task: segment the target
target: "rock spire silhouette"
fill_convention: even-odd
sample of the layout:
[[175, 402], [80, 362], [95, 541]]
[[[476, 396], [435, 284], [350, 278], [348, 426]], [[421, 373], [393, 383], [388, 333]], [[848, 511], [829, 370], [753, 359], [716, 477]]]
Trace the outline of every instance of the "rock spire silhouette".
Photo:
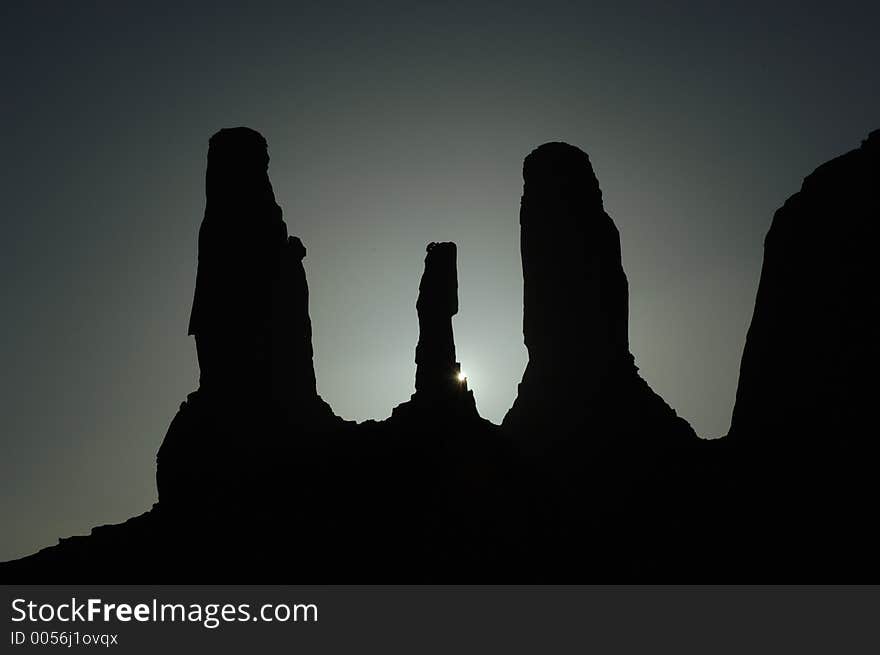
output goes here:
[[419, 335], [415, 358], [416, 365], [415, 390], [410, 401], [394, 409], [394, 416], [398, 417], [407, 412], [417, 410], [422, 413], [429, 412], [439, 420], [467, 413], [473, 418], [478, 418], [473, 392], [468, 389], [467, 380], [460, 377], [461, 365], [456, 359], [456, 351], [451, 318], [458, 312], [457, 248], [453, 242], [431, 242], [426, 248], [425, 267], [421, 278], [416, 306], [419, 323]]
[[[628, 344], [628, 283], [622, 267], [619, 234], [610, 216], [604, 211], [601, 191], [587, 154], [573, 145], [556, 142], [541, 145], [526, 157], [523, 167], [524, 188], [521, 202], [520, 225], [523, 280], [523, 335], [530, 357], [514, 403], [502, 422], [506, 430], [523, 433], [532, 446], [544, 448], [576, 431], [581, 439], [600, 441], [618, 434], [639, 439], [658, 439], [660, 433], [673, 442], [697, 438], [690, 427], [638, 375]], [[552, 426], [552, 436], [541, 429]]]

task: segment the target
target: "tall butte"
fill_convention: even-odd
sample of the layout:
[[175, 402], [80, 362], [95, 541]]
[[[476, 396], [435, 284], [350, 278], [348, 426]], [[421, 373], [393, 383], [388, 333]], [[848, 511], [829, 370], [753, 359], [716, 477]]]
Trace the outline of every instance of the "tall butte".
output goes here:
[[268, 175], [269, 156], [265, 138], [253, 129], [238, 127], [220, 130], [210, 138], [207, 160], [205, 213], [199, 231], [198, 267], [189, 330], [195, 339], [200, 371], [199, 389], [187, 398], [174, 418], [157, 455], [157, 481], [161, 506], [189, 509], [208, 493], [251, 500], [256, 488], [280, 476], [271, 468], [284, 459], [268, 455], [270, 449], [284, 448], [291, 437], [336, 427], [340, 421], [317, 393], [308, 305], [309, 294], [303, 262], [306, 250], [298, 238], [289, 236]]
[[317, 395], [308, 305], [309, 295], [303, 263], [306, 251], [300, 239], [289, 235], [268, 175], [269, 154], [266, 141], [257, 131], [244, 127], [222, 129], [210, 138], [206, 179], [206, 207], [199, 233], [198, 271], [188, 334], [195, 336], [200, 369], [200, 390], [212, 396], [242, 399], [255, 394], [271, 401], [290, 415], [299, 418], [330, 412]]
[[610, 216], [604, 211], [601, 190], [586, 152], [565, 143], [553, 142], [538, 147], [526, 157], [523, 168], [524, 187], [520, 215], [524, 298], [523, 331], [529, 359], [515, 402], [503, 420], [503, 429], [523, 435], [520, 441], [529, 448], [552, 448], [575, 437], [582, 447], [612, 443], [622, 435], [639, 442], [687, 442], [696, 438], [692, 429], [639, 377], [628, 343], [628, 283], [622, 267], [619, 234]]
[[247, 392], [267, 393], [271, 378], [271, 337], [276, 292], [283, 254], [287, 243], [287, 230], [268, 175], [269, 158], [265, 138], [247, 127], [222, 129], [209, 140], [206, 177], [206, 204], [198, 241], [198, 267], [188, 333], [195, 338], [200, 370], [200, 389], [207, 395], [236, 395]]

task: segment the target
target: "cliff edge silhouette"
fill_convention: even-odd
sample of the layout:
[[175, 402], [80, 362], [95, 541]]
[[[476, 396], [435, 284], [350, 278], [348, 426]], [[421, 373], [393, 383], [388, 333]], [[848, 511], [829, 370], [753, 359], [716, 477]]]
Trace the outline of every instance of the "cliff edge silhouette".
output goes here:
[[873, 259], [880, 234], [880, 130], [872, 132], [860, 147], [819, 166], [775, 214], [764, 244], [764, 258], [753, 317], [747, 334], [730, 431], [723, 444], [729, 518], [727, 536], [739, 576], [759, 580], [857, 582], [877, 581], [877, 554], [880, 544], [873, 516], [878, 498], [877, 475], [878, 448], [874, 404], [877, 395], [880, 348], [877, 338], [878, 313], [877, 270]]

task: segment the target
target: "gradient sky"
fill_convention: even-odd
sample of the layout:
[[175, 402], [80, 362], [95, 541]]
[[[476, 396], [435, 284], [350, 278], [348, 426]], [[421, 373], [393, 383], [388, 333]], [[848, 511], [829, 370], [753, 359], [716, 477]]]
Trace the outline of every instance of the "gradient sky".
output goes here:
[[174, 412], [197, 383], [196, 353], [186, 330], [194, 283], [197, 233], [204, 206], [204, 171], [208, 137], [219, 128], [244, 124], [263, 132], [270, 144], [270, 175], [290, 230], [305, 242], [319, 392], [346, 419], [384, 418], [413, 391], [417, 291], [426, 242], [453, 239], [459, 247], [460, 311], [454, 322], [458, 352], [483, 415], [498, 423], [512, 401], [527, 358], [522, 341], [518, 218], [522, 158], [539, 143], [563, 139], [589, 152], [609, 211], [619, 228], [630, 289], [630, 330], [633, 353], [645, 379], [705, 437], [722, 436], [728, 428], [744, 339], [753, 306], [765, 234], [773, 213], [817, 165], [852, 148], [880, 123], [878, 3], [740, 2], [480, 3], [335, 3], [326, 1], [231, 9], [214, 2], [185, 10], [156, 3], [19, 3], [30, 8], [0, 9], [3, 103], [2, 252], [0, 256], [3, 314], [0, 464], [0, 560], [18, 556], [101, 523], [117, 522], [146, 510], [155, 499], [154, 457]]

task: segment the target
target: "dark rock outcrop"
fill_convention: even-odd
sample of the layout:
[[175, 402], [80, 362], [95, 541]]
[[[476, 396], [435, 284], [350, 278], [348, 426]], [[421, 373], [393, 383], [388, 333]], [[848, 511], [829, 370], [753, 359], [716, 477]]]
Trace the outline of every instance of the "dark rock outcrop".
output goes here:
[[[525, 434], [525, 439], [542, 448], [555, 439], [565, 439], [575, 431], [579, 440], [599, 442], [621, 434], [652, 440], [688, 441], [696, 438], [692, 430], [639, 376], [628, 347], [628, 284], [622, 267], [619, 234], [612, 220], [603, 209], [601, 192], [587, 154], [565, 143], [547, 143], [528, 155], [523, 166], [524, 187], [520, 216], [524, 290], [523, 329], [529, 360], [513, 406], [503, 420], [504, 429]], [[553, 435], [534, 431], [553, 426]]]
[[235, 396], [250, 392], [265, 395], [269, 393], [274, 300], [283, 253], [287, 240], [287, 231], [268, 176], [269, 159], [266, 142], [260, 134], [247, 128], [232, 128], [219, 131], [210, 139], [206, 180], [206, 208], [199, 232], [199, 248], [197, 278], [188, 334], [195, 336], [200, 365], [200, 388], [206, 392]]
[[157, 457], [157, 481], [160, 502], [166, 516], [185, 517], [205, 503], [206, 495], [226, 511], [240, 504], [246, 512], [252, 498], [269, 485], [280, 485], [285, 473], [274, 466], [285, 459], [312, 433], [337, 429], [341, 422], [317, 393], [312, 350], [308, 287], [302, 262], [306, 252], [299, 238], [289, 236], [269, 178], [267, 144], [261, 134], [244, 127], [221, 130], [210, 139], [206, 180], [206, 209], [199, 233], [199, 262], [189, 332], [195, 336], [201, 374], [199, 389], [184, 402], [170, 426]]
[[413, 535], [423, 536], [400, 561], [432, 562], [431, 567], [448, 579], [461, 575], [463, 571], [478, 571], [494, 580], [506, 559], [498, 554], [509, 540], [504, 526], [510, 513], [504, 502], [511, 464], [510, 450], [497, 427], [478, 415], [473, 391], [469, 390], [457, 359], [451, 318], [458, 312], [457, 248], [454, 243], [429, 243], [416, 306], [420, 329], [416, 352], [415, 394], [392, 411], [392, 416], [374, 427], [378, 445], [379, 470], [386, 471], [381, 478], [393, 484], [392, 488], [376, 486], [383, 505], [392, 509], [386, 531], [393, 541], [412, 539]]
[[873, 404], [878, 389], [877, 378], [880, 367], [880, 343], [877, 338], [878, 317], [877, 267], [873, 259], [880, 231], [880, 131], [874, 131], [861, 147], [822, 165], [804, 180], [801, 190], [789, 198], [776, 213], [764, 243], [764, 260], [753, 317], [744, 349], [730, 436], [738, 440], [773, 441], [794, 449], [835, 446], [859, 447], [872, 442]]
[[878, 320], [877, 268], [873, 259], [880, 230], [880, 131], [873, 132], [859, 148], [825, 163], [804, 179], [801, 190], [789, 198], [776, 213], [765, 241], [764, 259], [754, 312], [745, 345], [730, 433], [724, 441], [729, 525], [735, 526], [724, 539], [733, 544], [737, 577], [790, 582], [810, 580], [856, 582], [876, 579], [880, 571], [876, 554], [880, 548], [880, 538], [874, 517], [877, 502], [876, 465], [880, 448], [876, 438], [875, 413], [880, 346], [876, 337]]
[[456, 360], [456, 352], [451, 319], [458, 311], [457, 249], [455, 243], [432, 243], [426, 247], [425, 267], [419, 287], [419, 293], [416, 305], [419, 322], [419, 338], [416, 348], [416, 366], [415, 391], [410, 401], [394, 409], [394, 418], [400, 417], [407, 413], [416, 412], [421, 420], [429, 420], [428, 413], [441, 420], [454, 417], [460, 419], [464, 413], [470, 418], [478, 418], [473, 392], [467, 388], [467, 380], [461, 376], [461, 365]]
[[556, 142], [542, 145], [526, 157], [523, 168], [524, 187], [520, 216], [524, 292], [523, 329], [529, 359], [516, 399], [501, 426], [518, 444], [528, 476], [521, 504], [529, 510], [532, 534], [544, 534], [544, 542], [532, 542], [528, 556], [542, 560], [547, 577], [558, 580], [575, 570], [601, 572], [613, 577], [624, 571], [645, 573], [665, 554], [635, 550], [651, 531], [655, 517], [662, 514], [670, 529], [682, 520], [677, 514], [685, 478], [681, 472], [700, 443], [692, 429], [639, 376], [628, 346], [628, 284], [622, 265], [618, 230], [603, 208], [601, 191], [587, 154], [572, 145]]
[[432, 243], [426, 247], [425, 267], [419, 287], [419, 295], [416, 305], [419, 322], [419, 339], [416, 349], [417, 370], [415, 383], [416, 391], [428, 394], [445, 395], [451, 390], [457, 389], [459, 381], [456, 377], [461, 368], [456, 361], [455, 346], [451, 319], [458, 311], [457, 249], [454, 243]]
[[247, 127], [222, 129], [210, 139], [206, 180], [206, 209], [199, 233], [198, 271], [188, 334], [195, 336], [200, 368], [200, 392], [235, 400], [269, 399], [300, 418], [304, 413], [330, 416], [329, 408], [317, 397], [308, 306], [308, 288], [302, 263], [306, 250], [298, 237], [290, 237], [268, 175], [269, 158], [265, 138]]

